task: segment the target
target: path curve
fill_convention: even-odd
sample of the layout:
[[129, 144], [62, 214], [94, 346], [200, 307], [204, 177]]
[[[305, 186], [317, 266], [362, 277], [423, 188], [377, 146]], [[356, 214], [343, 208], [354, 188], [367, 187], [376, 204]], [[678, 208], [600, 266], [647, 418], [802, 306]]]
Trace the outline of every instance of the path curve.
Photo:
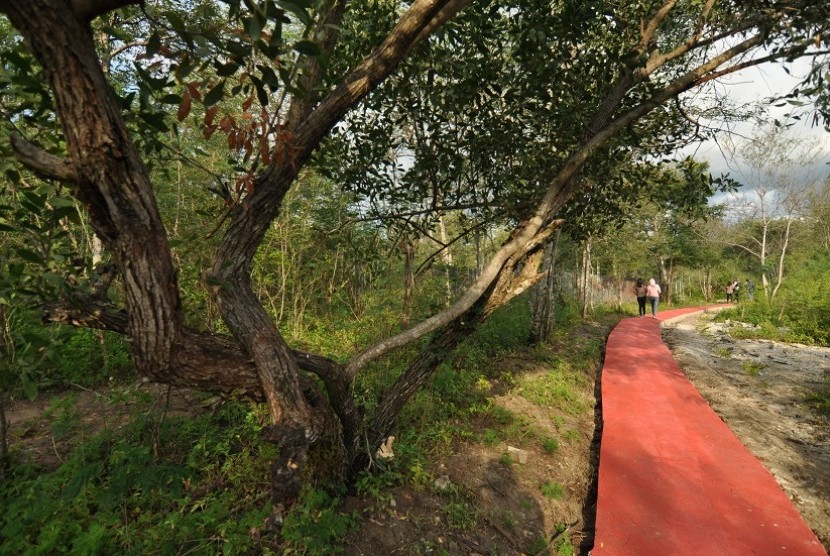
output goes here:
[[689, 382], [660, 338], [660, 323], [709, 309], [722, 309], [724, 305], [663, 311], [658, 318], [630, 318], [622, 320], [609, 335], [601, 378], [603, 428], [600, 451], [597, 512], [593, 555], [648, 556], [676, 555], [705, 556], [786, 554], [796, 556], [827, 556], [826, 550], [765, 467], [746, 449]]

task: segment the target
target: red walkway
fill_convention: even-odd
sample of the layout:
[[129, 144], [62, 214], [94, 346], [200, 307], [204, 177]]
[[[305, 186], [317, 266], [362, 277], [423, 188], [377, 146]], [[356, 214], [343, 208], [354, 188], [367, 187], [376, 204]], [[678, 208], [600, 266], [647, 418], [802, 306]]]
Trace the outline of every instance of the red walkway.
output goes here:
[[[601, 444], [595, 542], [592, 554], [599, 556], [751, 555], [786, 554], [794, 556], [823, 555], [828, 554], [766, 468], [748, 451], [702, 398], [677, 365], [667, 347], [660, 339], [659, 321], [648, 317], [624, 319], [609, 336], [601, 378], [603, 425]], [[658, 313], [660, 320], [670, 319], [699, 309], [682, 309]]]

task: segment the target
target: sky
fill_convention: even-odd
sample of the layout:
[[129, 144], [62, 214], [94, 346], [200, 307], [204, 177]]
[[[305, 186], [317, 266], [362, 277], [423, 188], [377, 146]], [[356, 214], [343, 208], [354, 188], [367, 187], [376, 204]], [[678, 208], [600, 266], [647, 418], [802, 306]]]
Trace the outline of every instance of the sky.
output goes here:
[[[774, 96], [786, 94], [792, 91], [808, 73], [809, 60], [801, 59], [789, 64], [790, 74], [786, 72], [780, 64], [767, 64], [763, 66], [748, 68], [739, 73], [722, 78], [715, 85], [717, 91], [738, 104], [762, 102]], [[713, 176], [729, 173], [738, 179], [742, 169], [740, 162], [731, 159], [722, 145], [732, 141], [739, 146], [758, 131], [751, 121], [741, 124], [731, 124], [728, 132], [724, 132], [718, 142], [708, 141], [698, 146], [685, 149], [683, 154], [690, 154], [700, 160], [708, 160]], [[809, 116], [799, 121], [792, 120], [791, 133], [807, 141], [820, 141], [821, 156], [816, 169], [826, 175], [830, 169], [830, 134], [821, 126], [811, 127]], [[786, 120], [786, 114], [795, 108], [790, 105], [779, 107], [768, 105], [767, 110], [770, 119]], [[725, 129], [723, 122], [710, 122], [717, 128]], [[812, 107], [808, 106], [802, 109], [810, 112]]]

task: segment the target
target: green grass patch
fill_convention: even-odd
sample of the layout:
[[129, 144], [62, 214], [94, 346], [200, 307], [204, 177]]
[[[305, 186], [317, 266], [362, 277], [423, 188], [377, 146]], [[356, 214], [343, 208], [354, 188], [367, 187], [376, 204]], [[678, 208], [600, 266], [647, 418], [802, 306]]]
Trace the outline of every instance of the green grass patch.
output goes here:
[[564, 487], [560, 484], [554, 481], [549, 481], [542, 484], [540, 488], [543, 495], [548, 498], [555, 499], [563, 499], [565, 492]]
[[558, 409], [568, 414], [575, 415], [584, 410], [585, 402], [575, 393], [585, 386], [587, 378], [583, 373], [575, 370], [566, 362], [560, 362], [548, 372], [520, 377], [518, 381], [517, 393], [532, 402], [540, 406]]
[[749, 361], [744, 361], [742, 364], [742, 368], [748, 375], [753, 376], [759, 376], [761, 372], [765, 367], [765, 365], [761, 363]]
[[[54, 472], [17, 464], [11, 468], [11, 476], [0, 484], [0, 545], [4, 554], [107, 554], [112, 553], [145, 554], [212, 553], [235, 554], [263, 553], [273, 548], [265, 540], [251, 537], [250, 530], [261, 526], [270, 512], [269, 467], [276, 454], [273, 446], [261, 440], [256, 415], [260, 406], [228, 402], [216, 414], [193, 418], [168, 417], [162, 424], [140, 412], [119, 430], [106, 431], [80, 441]], [[331, 553], [337, 540], [352, 524], [353, 518], [335, 513], [337, 499], [316, 488], [309, 488], [284, 522], [285, 546], [315, 547], [316, 553]], [[60, 421], [73, 404], [56, 401], [53, 412]], [[152, 448], [155, 434], [162, 453], [156, 454]]]

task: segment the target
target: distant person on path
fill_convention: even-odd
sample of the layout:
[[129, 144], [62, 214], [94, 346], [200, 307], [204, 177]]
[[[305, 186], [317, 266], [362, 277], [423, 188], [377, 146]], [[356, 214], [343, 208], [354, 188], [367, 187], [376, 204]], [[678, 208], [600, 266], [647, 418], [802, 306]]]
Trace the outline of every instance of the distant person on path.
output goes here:
[[750, 279], [746, 279], [746, 285], [747, 295], [749, 300], [752, 301], [754, 300], [755, 285], [754, 284]]
[[636, 284], [634, 288], [634, 293], [636, 297], [638, 305], [639, 315], [641, 317], [645, 316], [646, 314], [647, 289], [642, 278], [638, 278]]
[[726, 287], [726, 303], [731, 303], [732, 301], [733, 294], [734, 290], [734, 284], [733, 282], [729, 282]]
[[739, 301], [740, 279], [736, 278], [733, 283], [733, 290], [735, 304], [736, 303], [740, 302]]
[[656, 283], [655, 279], [651, 278], [648, 285], [646, 289], [646, 294], [650, 303], [652, 315], [653, 318], [656, 318], [656, 314], [659, 306], [659, 302], [662, 292], [660, 286]]

